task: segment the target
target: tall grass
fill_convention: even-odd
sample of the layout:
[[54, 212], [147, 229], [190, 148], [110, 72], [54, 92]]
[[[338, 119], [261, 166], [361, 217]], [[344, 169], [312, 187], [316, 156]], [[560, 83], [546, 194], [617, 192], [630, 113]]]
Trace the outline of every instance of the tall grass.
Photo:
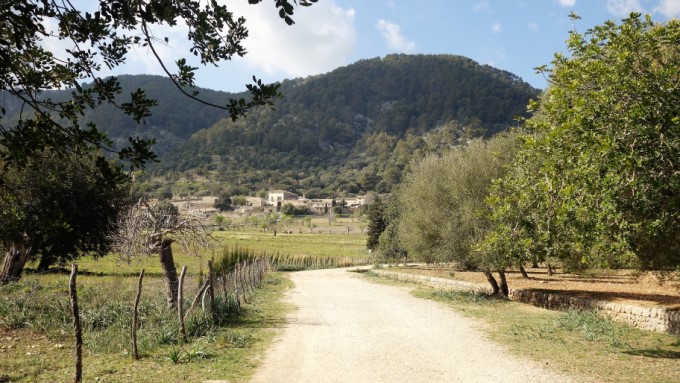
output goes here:
[[302, 254], [303, 255], [294, 255], [282, 254], [278, 252], [270, 253], [264, 250], [260, 251], [256, 251], [252, 249], [238, 246], [225, 246], [222, 251], [222, 256], [216, 265], [220, 270], [233, 268], [235, 264], [241, 261], [259, 259], [264, 259], [268, 261], [273, 269], [277, 271], [298, 271], [314, 269], [323, 269], [330, 268], [349, 267], [369, 264], [369, 258], [362, 258], [343, 256], [322, 256]]
[[[22, 280], [2, 287], [0, 298], [0, 328], [9, 330], [29, 329], [36, 333], [46, 335], [55, 342], [65, 342], [72, 334], [72, 316], [68, 292], [68, 278], [64, 275], [27, 275]], [[96, 353], [120, 352], [129, 348], [129, 335], [132, 313], [132, 303], [136, 287], [136, 278], [81, 275], [77, 286], [84, 346], [90, 351]], [[212, 313], [207, 301], [207, 289], [202, 282], [203, 276], [190, 276], [185, 281], [185, 307], [196, 306], [191, 312], [186, 312], [185, 324], [188, 336], [195, 338], [213, 336], [216, 330], [241, 313], [241, 300], [246, 301], [259, 285], [270, 268], [255, 258], [244, 259], [234, 263], [227, 257], [215, 271], [213, 278], [214, 304]], [[142, 353], [167, 345], [177, 344], [179, 328], [176, 310], [168, 308], [166, 304], [162, 276], [146, 276], [143, 282], [142, 297], [139, 307], [138, 345]], [[232, 273], [227, 277], [222, 278], [222, 273]], [[229, 271], [223, 268], [229, 264]]]

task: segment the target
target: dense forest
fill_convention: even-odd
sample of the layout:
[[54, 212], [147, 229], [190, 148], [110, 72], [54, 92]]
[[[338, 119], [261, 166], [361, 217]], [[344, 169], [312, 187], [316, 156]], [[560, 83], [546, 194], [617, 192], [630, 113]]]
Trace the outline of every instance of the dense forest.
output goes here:
[[[153, 150], [161, 155], [185, 141], [194, 133], [210, 126], [228, 115], [225, 111], [190, 100], [179, 92], [175, 85], [167, 77], [147, 75], [120, 75], [118, 79], [122, 92], [116, 99], [118, 104], [128, 101], [130, 94], [139, 89], [144, 89], [148, 97], [157, 101], [157, 105], [152, 108], [152, 115], [145, 118], [141, 124], [137, 124], [132, 117], [122, 113], [112, 105], [105, 103], [94, 109], [84, 109], [83, 122], [94, 122], [99, 129], [105, 131], [113, 142], [113, 147], [118, 148], [120, 143], [127, 143], [129, 136], [157, 139]], [[6, 92], [0, 94], [6, 114], [3, 118], [9, 126], [16, 121], [21, 113], [30, 113], [28, 108], [21, 109], [21, 104]], [[227, 98], [244, 96], [206, 89], [187, 88], [188, 93], [199, 92], [197, 96], [209, 103], [226, 104]], [[71, 96], [71, 90], [45, 91], [42, 98], [58, 101], [68, 100]], [[83, 84], [85, 89], [90, 84]]]
[[153, 193], [171, 183], [173, 190], [188, 194], [215, 193], [227, 184], [229, 194], [252, 194], [268, 188], [286, 189], [306, 196], [345, 195], [370, 191], [387, 192], [400, 181], [403, 172], [413, 158], [421, 157], [426, 153], [465, 143], [476, 137], [487, 137], [512, 125], [515, 118], [524, 115], [529, 99], [537, 97], [539, 92], [514, 75], [460, 56], [440, 55], [390, 55], [383, 58], [363, 60], [323, 75], [284, 81], [280, 89], [284, 96], [273, 109], [263, 108], [252, 112], [247, 118], [234, 122], [224, 118], [206, 130], [199, 131], [150, 169], [137, 188], [139, 192]]
[[[467, 143], [472, 138], [490, 136], [511, 126], [517, 116], [524, 116], [529, 99], [538, 97], [539, 92], [513, 74], [460, 56], [395, 54], [380, 58], [363, 60], [326, 74], [283, 81], [280, 88], [283, 97], [277, 101], [274, 109], [263, 107], [251, 111], [246, 118], [232, 121], [224, 111], [191, 100], [180, 93], [169, 79], [160, 76], [136, 75], [118, 76], [124, 98], [139, 88], [145, 89], [147, 96], [157, 101], [151, 115], [138, 124], [109, 105], [86, 110], [82, 120], [93, 122], [111, 138], [113, 148], [120, 148], [132, 136], [157, 139], [153, 150], [160, 155], [160, 162], [149, 165], [145, 172], [136, 177], [134, 192], [155, 195], [172, 193], [186, 195], [209, 194], [253, 194], [271, 188], [284, 189], [309, 196], [350, 195], [369, 191], [388, 192], [398, 183], [412, 159], [422, 157], [427, 153]], [[202, 89], [189, 89], [189, 93], [198, 92], [200, 98], [210, 103], [225, 104], [229, 97], [240, 98], [246, 95]], [[18, 116], [21, 109], [4, 94], [7, 121]], [[70, 91], [48, 91], [44, 96], [57, 100], [70, 98]]]

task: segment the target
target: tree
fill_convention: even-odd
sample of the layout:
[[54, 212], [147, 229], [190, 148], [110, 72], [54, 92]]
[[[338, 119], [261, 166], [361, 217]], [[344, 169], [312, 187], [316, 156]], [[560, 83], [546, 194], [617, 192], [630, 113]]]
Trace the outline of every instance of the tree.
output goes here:
[[328, 226], [330, 227], [332, 223], [336, 221], [338, 216], [337, 213], [333, 212], [328, 212], [330, 213], [326, 214], [326, 217], [328, 221]]
[[394, 260], [395, 262], [407, 256], [407, 252], [401, 243], [399, 235], [399, 225], [401, 210], [401, 208], [398, 197], [399, 192], [398, 190], [394, 190], [383, 211], [383, 217], [385, 224], [385, 228], [379, 237], [378, 250], [383, 257], [389, 260]]
[[294, 215], [295, 215], [295, 210], [296, 212], [295, 206], [290, 203], [286, 203], [281, 206], [281, 213], [284, 215], [289, 215], [287, 216]]
[[282, 224], [287, 228], [288, 228], [292, 225], [294, 221], [294, 217], [291, 215], [284, 214], [281, 219]]
[[225, 217], [222, 215], [218, 214], [214, 216], [213, 215], [213, 220], [218, 226], [221, 229], [225, 221]]
[[150, 207], [154, 215], [161, 218], [159, 223], [162, 228], [169, 228], [177, 225], [179, 218], [179, 210], [177, 206], [170, 202], [166, 200], [161, 200], [154, 205]]
[[172, 191], [168, 188], [161, 191], [159, 191], [158, 198], [158, 199], [163, 200], [171, 200], [173, 196], [173, 195]]
[[7, 250], [0, 276], [2, 283], [19, 279], [26, 261], [32, 259], [39, 260], [38, 269], [43, 271], [55, 263], [63, 263], [87, 253], [102, 257], [110, 250], [111, 244], [107, 234], [114, 229], [119, 212], [127, 202], [126, 175], [118, 172], [106, 177], [97, 177], [94, 170], [97, 166], [97, 156], [69, 156], [65, 159], [52, 152], [43, 152], [41, 157], [28, 160], [23, 168], [7, 168], [2, 174], [0, 185], [0, 217], [2, 221], [0, 228], [0, 242]]
[[[17, 111], [18, 118], [0, 120], [0, 159], [3, 165], [2, 184], [8, 183], [8, 178], [41, 161], [45, 155], [58, 159], [63, 167], [79, 166], [88, 173], [80, 174], [80, 179], [93, 185], [81, 185], [83, 191], [102, 190], [102, 183], [115, 192], [129, 180], [119, 172], [124, 162], [132, 168], [140, 168], [157, 157], [150, 149], [154, 141], [130, 137], [128, 146], [116, 149], [106, 135], [91, 122], [83, 120], [86, 111], [104, 105], [110, 105], [139, 123], [149, 116], [155, 101], [147, 98], [144, 90], [138, 88], [125, 99], [121, 96], [121, 86], [115, 77], [103, 78], [99, 75], [102, 65], [112, 69], [124, 63], [128, 52], [143, 48], [149, 50], [180, 92], [192, 99], [227, 111], [233, 120], [243, 116], [250, 108], [271, 104], [279, 96], [277, 84], [267, 86], [253, 76], [254, 84], [247, 86], [251, 99], [230, 99], [222, 105], [208, 103], [193, 89], [195, 70], [184, 58], [177, 59], [174, 73], [160, 58], [155, 47], [163, 39], [150, 31], [153, 26], [187, 24], [187, 37], [192, 45], [189, 51], [205, 65], [218, 63], [246, 53], [241, 43], [247, 34], [243, 18], [237, 18], [225, 7], [213, 1], [204, 5], [196, 1], [122, 0], [100, 1], [98, 11], [90, 13], [76, 9], [71, 2], [17, 0], [3, 3], [0, 14], [0, 89], [10, 96], [6, 106]], [[108, 242], [97, 238], [102, 237], [102, 225], [111, 228], [113, 213], [102, 213], [105, 205], [89, 206], [102, 201], [95, 195], [87, 198], [57, 199], [51, 205], [47, 199], [39, 199], [47, 209], [48, 217], [39, 217], [49, 224], [30, 226], [44, 211], [27, 216], [25, 201], [15, 190], [2, 190], [3, 216], [11, 217], [16, 226], [5, 226], [2, 241], [9, 244], [9, 267], [13, 279], [24, 265], [11, 259], [27, 260], [28, 254], [41, 252], [40, 268], [45, 268], [57, 260], [63, 260], [85, 251], [103, 252]], [[290, 25], [294, 7], [288, 0], [277, 0], [275, 4], [282, 19]], [[72, 226], [88, 214], [82, 212], [101, 213], [99, 221], [83, 226]], [[70, 46], [63, 52], [51, 52], [46, 40], [57, 39]], [[59, 100], [46, 91], [54, 89], [70, 89], [70, 96]], [[69, 188], [51, 185], [47, 191], [59, 196]], [[119, 162], [105, 160], [104, 152], [117, 154]], [[300, 5], [307, 6], [317, 0], [299, 0]], [[79, 159], [96, 157], [85, 166]], [[35, 228], [40, 228], [39, 235], [32, 235]], [[92, 81], [88, 86], [80, 83], [86, 80]], [[8, 111], [3, 104], [2, 117]], [[253, 5], [262, 0], [248, 0]], [[71, 208], [63, 207], [70, 200]], [[81, 182], [74, 178], [73, 185]]]
[[551, 85], [537, 102], [530, 104], [536, 114], [526, 122], [527, 133], [525, 143], [508, 175], [495, 187], [489, 201], [494, 227], [483, 243], [487, 251], [521, 262], [529, 254], [557, 257], [569, 268], [607, 267], [676, 268], [680, 263], [680, 171], [676, 159], [680, 157], [680, 89], [677, 84], [680, 77], [680, 20], [672, 20], [660, 25], [636, 13], [618, 24], [611, 21], [582, 33], [572, 32], [567, 43], [569, 55], [556, 54], [550, 69], [546, 66], [538, 69], [549, 74]]
[[[244, 18], [238, 18], [225, 7], [214, 1], [205, 3], [191, 0], [168, 1], [152, 0], [133, 1], [127, 0], [100, 1], [98, 9], [93, 13], [78, 10], [69, 2], [26, 0], [4, 2], [0, 17], [0, 88], [14, 97], [22, 113], [17, 121], [5, 121], [0, 128], [0, 158], [8, 165], [24, 165], [28, 159], [38, 156], [47, 148], [60, 155], [90, 153], [103, 149], [114, 152], [133, 167], [143, 167], [146, 162], [157, 158], [150, 148], [154, 141], [130, 137], [128, 145], [118, 150], [93, 123], [80, 120], [85, 111], [106, 104], [113, 106], [139, 123], [148, 116], [155, 101], [148, 99], [144, 90], [138, 88], [125, 99], [120, 97], [120, 85], [115, 77], [103, 79], [98, 74], [103, 66], [114, 68], [125, 63], [128, 52], [140, 49], [149, 50], [180, 92], [199, 102], [206, 103], [193, 88], [196, 69], [183, 58], [177, 59], [174, 70], [162, 60], [156, 49], [158, 44], [167, 43], [169, 39], [154, 35], [152, 27], [162, 25], [175, 27], [186, 23], [188, 40], [192, 45], [188, 53], [197, 57], [203, 65], [215, 65], [236, 55], [243, 56], [246, 52], [241, 43], [248, 35]], [[266, 85], [253, 77], [254, 84], [247, 86], [251, 99], [229, 99], [225, 104], [212, 106], [226, 110], [233, 120], [243, 116], [248, 109], [261, 105], [271, 105], [274, 98], [279, 97], [278, 84]], [[275, 4], [282, 19], [290, 26], [295, 6], [288, 0], [277, 0]], [[46, 91], [51, 89], [72, 89], [68, 100], [53, 99]], [[56, 39], [70, 46], [63, 52], [52, 52], [44, 42]], [[101, 174], [111, 173], [111, 163], [98, 160], [97, 165]], [[318, 0], [293, 0], [294, 4], [307, 6]], [[82, 80], [91, 80], [91, 86], [81, 86]], [[248, 0], [253, 5], [262, 0]], [[49, 25], [58, 26], [50, 31]]]
[[203, 218], [195, 213], [185, 217], [179, 217], [174, 210], [158, 205], [149, 205], [143, 198], [139, 202], [122, 214], [118, 222], [118, 229], [111, 237], [114, 243], [114, 248], [121, 258], [128, 263], [141, 256], [148, 256], [158, 253], [164, 275], [164, 283], [168, 307], [173, 307], [177, 304], [178, 288], [178, 278], [171, 245], [175, 242], [179, 243], [188, 255], [198, 255], [200, 250], [209, 246], [213, 241], [211, 230], [203, 224]]
[[231, 198], [233, 205], [238, 206], [245, 206], [249, 203], [248, 202], [245, 196], [239, 195], [238, 195]]
[[308, 215], [304, 217], [302, 221], [305, 227], [306, 226], [310, 231], [310, 233], [313, 233], [313, 229], [317, 226], [316, 225], [314, 222], [313, 224], [312, 217]]
[[507, 166], [511, 163], [517, 138], [517, 134], [499, 134], [486, 141], [480, 139], [472, 141], [467, 147], [456, 147], [441, 155], [431, 154], [412, 166], [397, 194], [399, 211], [397, 223], [389, 223], [398, 226], [398, 243], [411, 257], [427, 262], [454, 262], [466, 269], [483, 271], [496, 294], [499, 286], [490, 272], [498, 272], [503, 286], [505, 268], [510, 265], [488, 253], [475, 251], [474, 245], [482, 239], [489, 228], [485, 201], [494, 180], [503, 176]]
[[379, 197], [376, 197], [373, 203], [368, 207], [368, 218], [369, 220], [367, 234], [368, 234], [367, 245], [366, 245], [369, 250], [375, 250], [378, 246], [380, 236], [385, 229], [386, 225], [384, 218], [384, 211], [385, 207]]
[[230, 196], [226, 194], [223, 194], [215, 200], [214, 205], [215, 208], [222, 212], [223, 211], [229, 211], [233, 210], [232, 204], [232, 200]]

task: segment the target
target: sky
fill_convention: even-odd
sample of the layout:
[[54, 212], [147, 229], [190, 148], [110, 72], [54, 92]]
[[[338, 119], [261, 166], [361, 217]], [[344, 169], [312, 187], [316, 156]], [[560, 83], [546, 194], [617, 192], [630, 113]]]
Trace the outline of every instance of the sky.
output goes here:
[[[244, 57], [237, 57], [216, 67], [200, 67], [197, 77], [197, 85], [207, 88], [234, 92], [243, 91], [254, 75], [267, 83], [325, 73], [360, 60], [381, 57], [393, 53], [462, 55], [481, 63], [512, 72], [536, 88], [545, 88], [547, 81], [532, 68], [550, 63], [555, 52], [565, 52], [565, 41], [571, 29], [582, 32], [607, 20], [620, 20], [633, 11], [649, 14], [658, 22], [680, 17], [680, 0], [391, 0], [322, 0], [310, 7], [297, 7], [293, 17], [295, 24], [289, 27], [279, 17], [273, 1], [265, 0], [258, 5], [250, 5], [247, 0], [217, 0], [224, 4], [236, 15], [245, 17], [249, 35], [244, 44], [248, 52]], [[188, 47], [182, 27], [154, 29], [155, 36], [169, 37], [169, 43], [159, 48], [165, 61], [170, 62], [187, 55]], [[116, 74], [162, 74], [160, 67], [146, 49], [140, 48], [131, 53], [126, 65], [116, 70]], [[575, 11], [582, 19], [574, 23], [567, 15]]]

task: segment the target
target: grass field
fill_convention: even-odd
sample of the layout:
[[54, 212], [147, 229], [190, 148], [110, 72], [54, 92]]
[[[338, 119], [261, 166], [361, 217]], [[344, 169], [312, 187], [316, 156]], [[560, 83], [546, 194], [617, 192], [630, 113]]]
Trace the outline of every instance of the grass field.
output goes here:
[[366, 236], [361, 234], [329, 234], [325, 233], [315, 234], [294, 232], [292, 235], [279, 232], [274, 236], [272, 232], [252, 231], [222, 231], [215, 234], [222, 244], [249, 248], [258, 252], [277, 253], [288, 255], [295, 255], [334, 256], [360, 258], [365, 258], [368, 254], [366, 248]]
[[[336, 230], [333, 235], [325, 232], [311, 234], [306, 228], [301, 234], [298, 230], [291, 234], [286, 234], [279, 231], [275, 237], [272, 231], [265, 232], [252, 228], [245, 230], [217, 231], [213, 233], [216, 239], [214, 248], [203, 251], [200, 256], [196, 257], [186, 255], [179, 246], [174, 245], [173, 250], [175, 262], [178, 267], [187, 266], [187, 273], [192, 276], [207, 272], [207, 261], [214, 256], [218, 259], [224, 249], [236, 247], [252, 250], [257, 253], [278, 254], [282, 256], [345, 257], [356, 259], [365, 259], [368, 255], [366, 248], [366, 235], [361, 233], [357, 230], [352, 230], [351, 234]], [[82, 273], [113, 275], [136, 276], [143, 267], [149, 275], [161, 275], [162, 271], [160, 263], [157, 257], [149, 257], [134, 260], [128, 264], [112, 254], [102, 258], [82, 257], [77, 262]], [[334, 223], [336, 229], [341, 228], [346, 223]], [[36, 265], [28, 264], [29, 269]]]
[[[282, 293], [292, 285], [284, 273], [274, 273], [269, 275], [262, 285], [243, 307], [242, 315], [228, 319], [228, 324], [218, 327], [206, 325], [201, 315], [191, 316], [187, 323], [187, 330], [190, 334], [189, 344], [178, 343], [176, 315], [164, 308], [161, 278], [151, 276], [145, 279], [141, 310], [145, 323], [138, 331], [141, 360], [131, 360], [128, 336], [132, 301], [136, 287], [136, 279], [131, 277], [82, 275], [78, 277], [78, 285], [84, 343], [83, 382], [139, 382], [146, 381], [169, 382], [199, 382], [210, 379], [226, 380], [232, 382], [246, 381], [260, 361], [260, 357], [283, 322], [285, 314], [290, 308], [281, 302]], [[0, 382], [61, 382], [72, 381], [74, 366], [74, 344], [68, 300], [68, 275], [28, 275], [16, 284], [0, 286]], [[192, 298], [198, 287], [197, 278], [187, 280], [187, 295]]]
[[[113, 382], [146, 381], [179, 382], [218, 379], [234, 382], [246, 381], [254, 370], [289, 308], [281, 302], [283, 291], [292, 285], [284, 273], [271, 273], [247, 305], [243, 304], [242, 315], [230, 318], [220, 326], [211, 325], [201, 310], [196, 310], [188, 320], [189, 343], [183, 344], [177, 340], [178, 329], [176, 314], [165, 308], [161, 266], [157, 257], [140, 258], [126, 264], [113, 254], [99, 259], [84, 257], [77, 260], [79, 266], [78, 291], [84, 335], [84, 381]], [[0, 287], [0, 382], [51, 382], [70, 381], [73, 375], [74, 355], [72, 320], [68, 295], [68, 274], [65, 267], [43, 274], [34, 273], [35, 264], [29, 264], [21, 281]], [[187, 256], [179, 246], [173, 246], [176, 267], [187, 266], [185, 299], [190, 300], [196, 295], [202, 279], [207, 273], [207, 261], [235, 248], [248, 249], [250, 254], [275, 255], [287, 261], [323, 259], [366, 260], [365, 237], [359, 229], [351, 227], [349, 235], [346, 229], [350, 222], [332, 222], [331, 226], [320, 229], [291, 230], [293, 234], [254, 229], [233, 231], [215, 231], [215, 248], [205, 250], [197, 257]], [[137, 277], [142, 269], [146, 272], [141, 308], [144, 326], [138, 331], [141, 360], [132, 361], [129, 350], [129, 331], [132, 301], [136, 291]]]

